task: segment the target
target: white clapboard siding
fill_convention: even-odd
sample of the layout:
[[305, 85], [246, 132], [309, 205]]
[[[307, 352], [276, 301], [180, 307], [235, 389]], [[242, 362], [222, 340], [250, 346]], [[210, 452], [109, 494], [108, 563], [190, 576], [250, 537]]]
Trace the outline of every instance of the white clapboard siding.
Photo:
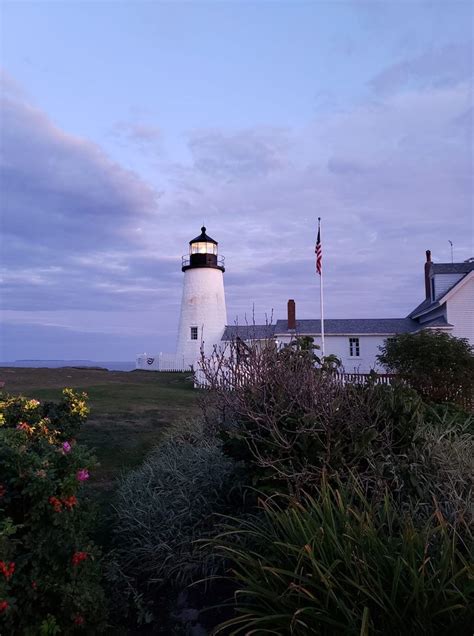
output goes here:
[[467, 338], [474, 347], [474, 278], [471, 274], [464, 284], [461, 282], [453, 295], [447, 299], [447, 318], [449, 323], [453, 325], [452, 335], [462, 338]]

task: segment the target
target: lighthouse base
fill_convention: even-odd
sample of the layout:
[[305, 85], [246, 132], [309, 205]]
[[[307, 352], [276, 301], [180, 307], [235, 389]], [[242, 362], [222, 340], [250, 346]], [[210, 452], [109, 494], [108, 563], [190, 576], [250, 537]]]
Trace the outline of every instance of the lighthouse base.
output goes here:
[[179, 372], [191, 371], [197, 368], [198, 359], [191, 357], [180, 356], [172, 353], [160, 353], [158, 354], [151, 354], [143, 353], [136, 356], [135, 366], [136, 370], [154, 371]]

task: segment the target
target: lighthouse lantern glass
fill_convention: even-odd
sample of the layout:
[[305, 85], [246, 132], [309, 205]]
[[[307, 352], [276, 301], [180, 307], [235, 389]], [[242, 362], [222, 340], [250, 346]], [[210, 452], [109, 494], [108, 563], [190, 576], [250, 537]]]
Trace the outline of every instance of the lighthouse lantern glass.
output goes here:
[[215, 243], [207, 242], [197, 242], [191, 244], [190, 249], [190, 254], [212, 254], [217, 255], [217, 246]]

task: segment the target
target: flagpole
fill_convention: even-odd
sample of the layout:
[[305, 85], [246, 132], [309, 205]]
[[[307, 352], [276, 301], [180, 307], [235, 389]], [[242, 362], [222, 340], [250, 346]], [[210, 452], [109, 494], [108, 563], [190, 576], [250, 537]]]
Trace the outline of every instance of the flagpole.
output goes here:
[[[321, 262], [320, 275], [320, 300], [321, 322], [321, 348], [322, 358], [326, 357], [325, 356], [325, 342], [324, 319], [324, 312], [323, 277], [323, 268]], [[322, 217], [318, 217], [318, 236], [320, 236], [321, 218]]]

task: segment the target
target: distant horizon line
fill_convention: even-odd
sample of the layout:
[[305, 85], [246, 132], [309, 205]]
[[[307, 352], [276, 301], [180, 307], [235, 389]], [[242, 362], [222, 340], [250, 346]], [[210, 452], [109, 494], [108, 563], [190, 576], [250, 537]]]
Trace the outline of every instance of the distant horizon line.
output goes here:
[[27, 362], [89, 362], [94, 362], [92, 363], [101, 362], [111, 362], [130, 363], [134, 363], [135, 361], [131, 359], [123, 360], [99, 359], [101, 360], [83, 359], [72, 358], [62, 359], [47, 359], [40, 358], [36, 359], [30, 359], [0, 360], [0, 364], [10, 363]]

